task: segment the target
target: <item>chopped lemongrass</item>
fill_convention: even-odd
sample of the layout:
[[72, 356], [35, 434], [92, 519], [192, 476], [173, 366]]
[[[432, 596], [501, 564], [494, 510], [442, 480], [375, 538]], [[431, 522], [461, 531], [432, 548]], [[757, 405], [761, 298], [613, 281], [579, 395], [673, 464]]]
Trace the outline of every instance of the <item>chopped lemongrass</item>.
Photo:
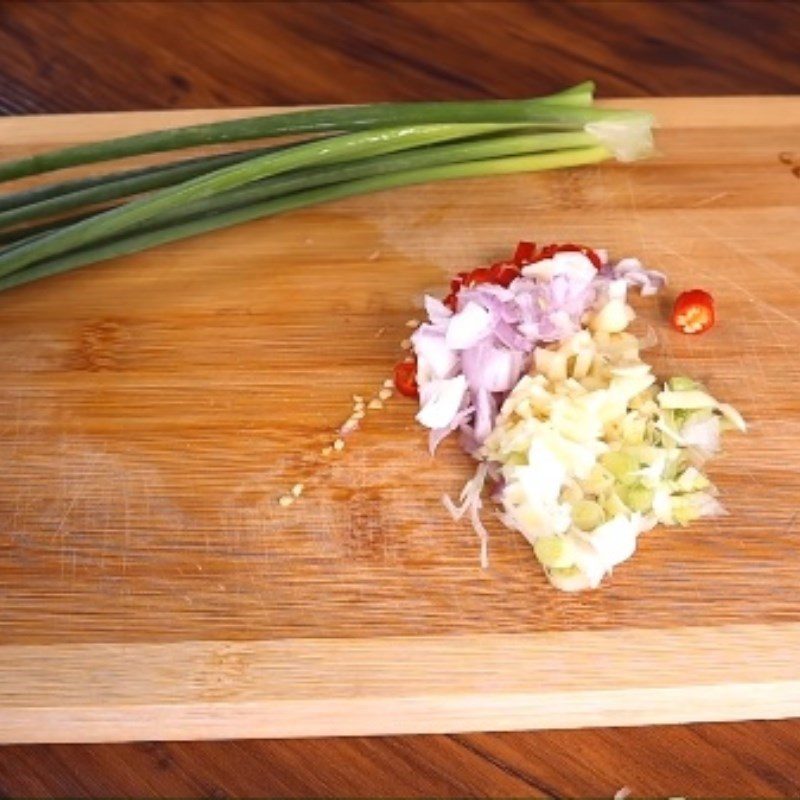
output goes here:
[[[701, 517], [722, 513], [713, 485], [701, 471], [702, 463], [718, 449], [721, 421], [742, 427], [744, 422], [735, 410], [717, 402], [699, 383], [679, 375], [659, 391], [651, 367], [641, 359], [642, 342], [626, 330], [634, 315], [624, 300], [628, 286], [653, 287], [664, 284], [661, 276], [628, 263], [622, 273], [618, 264], [608, 263], [603, 271], [574, 269], [558, 291], [569, 311], [555, 304], [543, 285], [555, 279], [557, 263], [545, 257], [501, 292], [494, 286], [470, 286], [452, 314], [429, 300], [428, 338], [415, 333], [415, 351], [422, 404], [417, 419], [430, 429], [434, 446], [449, 430], [460, 429], [472, 453], [498, 482], [494, 495], [503, 506], [502, 521], [526, 536], [552, 585], [570, 591], [595, 588], [615, 566], [634, 555], [638, 536], [658, 524], [683, 525]], [[471, 303], [476, 326], [451, 337], [454, 321], [462, 322]], [[538, 322], [527, 331], [513, 322], [526, 317], [536, 302]], [[505, 363], [505, 351], [518, 348], [521, 358], [516, 366]], [[487, 315], [503, 322], [502, 331], [485, 324]], [[500, 409], [486, 408], [486, 394], [495, 397]], [[442, 343], [456, 353], [456, 361], [442, 351]], [[477, 514], [478, 504], [470, 505], [471, 518]], [[550, 342], [538, 338], [544, 328]], [[583, 308], [572, 295], [584, 298]]]
[[[585, 499], [581, 499], [573, 505], [572, 512], [572, 518], [575, 525], [582, 531], [589, 531], [593, 530], [605, 521], [603, 510], [597, 502]], [[558, 565], [547, 565], [550, 566], [560, 566]]]
[[652, 506], [654, 493], [653, 490], [639, 484], [634, 485], [626, 488], [623, 494], [623, 500], [633, 511], [640, 512], [645, 512], [650, 510]]
[[669, 379], [667, 383], [668, 388], [673, 391], [687, 391], [697, 389], [699, 385], [696, 380], [683, 376], [676, 376]]
[[628, 479], [640, 466], [638, 460], [628, 453], [617, 451], [613, 451], [607, 453], [601, 457], [600, 462], [614, 477], [621, 481]]
[[370, 410], [379, 410], [383, 408], [383, 403], [379, 398], [374, 398], [368, 403], [367, 408]]
[[378, 396], [379, 400], [385, 401], [391, 398], [393, 394], [392, 389], [384, 388], [379, 391]]
[[345, 446], [345, 441], [341, 438], [337, 438], [333, 444], [333, 449], [338, 452], [343, 450]]
[[717, 401], [710, 395], [706, 392], [696, 389], [681, 391], [675, 391], [665, 390], [659, 393], [657, 400], [662, 409], [685, 409], [689, 410], [696, 409], [713, 408], [718, 406]]
[[747, 425], [744, 419], [737, 409], [731, 405], [726, 403], [719, 403], [717, 406], [718, 409], [726, 419], [732, 423], [735, 428], [742, 432], [746, 432]]
[[291, 495], [284, 495], [279, 498], [278, 502], [281, 507], [288, 507], [292, 505], [295, 501], [295, 497]]
[[291, 494], [296, 498], [300, 497], [304, 490], [304, 484], [300, 483], [296, 483], [291, 490]]
[[575, 546], [571, 540], [562, 536], [548, 536], [537, 539], [534, 543], [534, 552], [541, 563], [546, 567], [560, 569], [569, 568], [575, 564]]

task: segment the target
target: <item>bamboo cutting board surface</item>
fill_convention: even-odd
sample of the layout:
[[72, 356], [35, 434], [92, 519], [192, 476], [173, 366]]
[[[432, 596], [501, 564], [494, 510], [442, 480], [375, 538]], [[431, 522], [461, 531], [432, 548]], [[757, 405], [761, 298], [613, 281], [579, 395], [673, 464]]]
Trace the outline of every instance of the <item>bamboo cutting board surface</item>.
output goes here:
[[[800, 366], [800, 98], [635, 101], [659, 116], [659, 157], [641, 164], [415, 187], [351, 200], [242, 226], [4, 293], [0, 300], [0, 742], [392, 733], [630, 724], [800, 715]], [[390, 373], [424, 290], [443, 291], [450, 272], [505, 256], [519, 238], [581, 242], [642, 259], [669, 274], [672, 292], [701, 285], [717, 296], [719, 324], [710, 334], [692, 339], [670, 331], [664, 322], [671, 297], [637, 303], [661, 339], [652, 356], [661, 375], [683, 371], [707, 381], [714, 394], [736, 405], [752, 424], [748, 436], [729, 434], [724, 455], [710, 465], [731, 515], [673, 532], [658, 529], [643, 536], [638, 553], [596, 593], [569, 596], [548, 588], [526, 543], [491, 519], [490, 569], [482, 571], [470, 526], [450, 522], [439, 497], [459, 489], [473, 467], [451, 442], [431, 461], [411, 403], [394, 397], [332, 458], [320, 454], [351, 409], [351, 394], [372, 396]], [[0, 119], [1, 157], [168, 125], [241, 115], [234, 111]], [[285, 509], [276, 500], [298, 481], [306, 485], [303, 499]]]

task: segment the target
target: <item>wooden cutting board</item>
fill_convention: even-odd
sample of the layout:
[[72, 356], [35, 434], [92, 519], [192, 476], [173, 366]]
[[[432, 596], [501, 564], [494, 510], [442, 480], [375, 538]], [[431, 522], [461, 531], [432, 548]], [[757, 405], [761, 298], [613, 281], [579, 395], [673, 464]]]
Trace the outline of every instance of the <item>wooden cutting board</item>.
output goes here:
[[[4, 293], [0, 302], [0, 741], [11, 742], [398, 733], [767, 718], [800, 714], [800, 97], [625, 102], [654, 110], [661, 122], [658, 157], [646, 163], [418, 187], [360, 198], [232, 229]], [[411, 402], [393, 397], [333, 458], [321, 453], [351, 409], [351, 394], [373, 397], [398, 357], [425, 289], [443, 291], [450, 272], [504, 256], [519, 239], [578, 241], [642, 259], [669, 274], [672, 292], [701, 285], [718, 299], [719, 326], [703, 337], [682, 337], [664, 324], [670, 298], [638, 304], [661, 338], [653, 357], [661, 374], [689, 372], [739, 408], [752, 424], [747, 436], [732, 434], [711, 470], [731, 515], [676, 531], [656, 530], [644, 536], [638, 553], [599, 592], [569, 596], [547, 586], [526, 543], [491, 519], [490, 569], [482, 571], [472, 529], [449, 521], [439, 497], [458, 490], [473, 466], [450, 442], [431, 460]], [[1, 157], [139, 130], [240, 115], [233, 111], [0, 119]], [[298, 481], [305, 485], [304, 497], [287, 509], [276, 501]]]

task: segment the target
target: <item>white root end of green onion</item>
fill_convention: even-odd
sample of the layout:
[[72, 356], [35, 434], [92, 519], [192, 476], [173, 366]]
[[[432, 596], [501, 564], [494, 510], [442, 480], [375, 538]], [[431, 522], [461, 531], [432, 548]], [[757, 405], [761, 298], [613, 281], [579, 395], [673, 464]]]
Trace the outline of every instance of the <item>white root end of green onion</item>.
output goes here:
[[626, 120], [617, 119], [592, 122], [586, 124], [584, 130], [594, 136], [613, 153], [616, 159], [622, 162], [630, 162], [642, 159], [652, 154], [654, 149], [652, 134], [652, 118], [645, 114]]

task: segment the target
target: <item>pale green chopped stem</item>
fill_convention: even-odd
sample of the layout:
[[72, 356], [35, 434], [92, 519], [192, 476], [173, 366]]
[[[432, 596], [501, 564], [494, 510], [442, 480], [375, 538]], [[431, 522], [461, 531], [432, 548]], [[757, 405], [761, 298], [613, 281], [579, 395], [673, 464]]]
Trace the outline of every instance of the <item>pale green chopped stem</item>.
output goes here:
[[616, 451], [612, 451], [604, 454], [601, 458], [601, 464], [619, 480], [624, 480], [630, 477], [632, 473], [639, 469], [640, 465], [637, 459], [627, 453]]
[[698, 389], [674, 391], [665, 390], [659, 393], [657, 399], [659, 406], [663, 409], [683, 409], [690, 410], [708, 408], [713, 408], [718, 405], [717, 401], [708, 393]]
[[563, 569], [573, 566], [575, 562], [575, 547], [570, 540], [562, 536], [547, 536], [536, 539], [534, 543], [534, 552], [537, 558], [546, 568]]
[[685, 376], [676, 376], [669, 379], [667, 382], [669, 389], [673, 391], [684, 391], [693, 390], [699, 388], [699, 384], [694, 380]]
[[599, 504], [593, 501], [584, 499], [576, 503], [572, 509], [572, 520], [574, 525], [582, 531], [592, 531], [605, 521], [605, 516], [603, 510]]
[[624, 493], [624, 501], [633, 511], [644, 513], [651, 510], [654, 494], [652, 490], [640, 484], [636, 484], [627, 488]]

